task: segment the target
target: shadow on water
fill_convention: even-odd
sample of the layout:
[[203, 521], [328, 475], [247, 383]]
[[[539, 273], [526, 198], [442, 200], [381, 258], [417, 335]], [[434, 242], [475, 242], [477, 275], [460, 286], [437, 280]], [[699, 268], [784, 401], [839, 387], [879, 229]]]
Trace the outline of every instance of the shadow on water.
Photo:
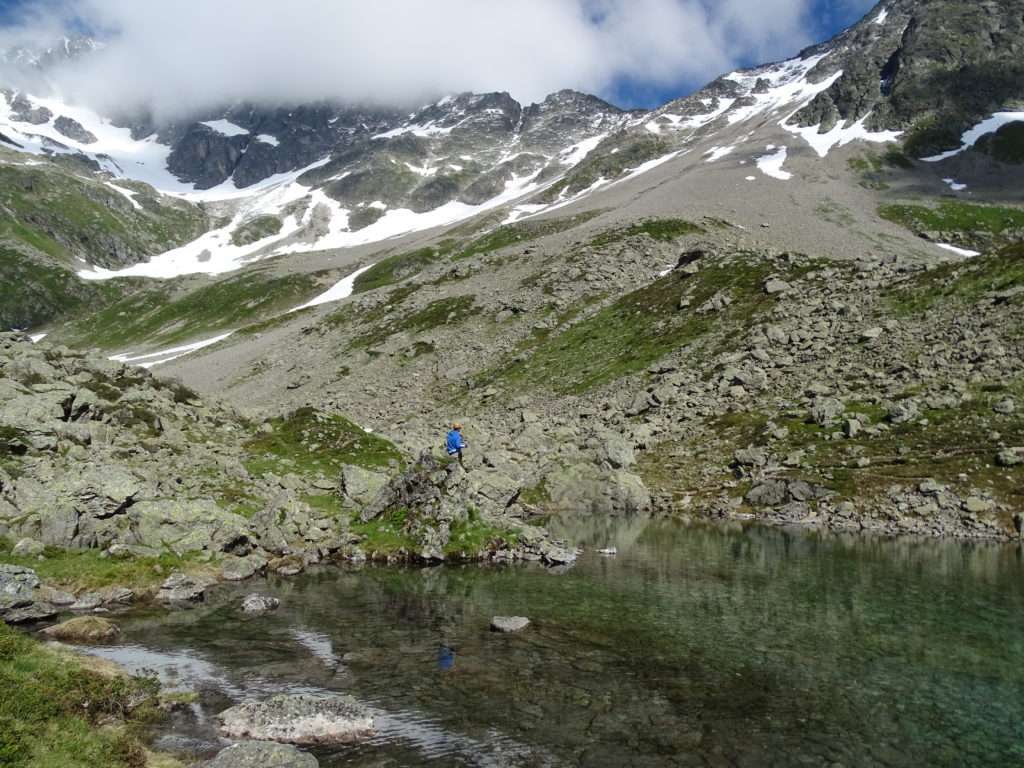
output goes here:
[[[679, 765], [976, 766], [1024, 764], [1024, 568], [1019, 547], [907, 539], [895, 540], [756, 527], [709, 527], [634, 519], [562, 522], [563, 533], [585, 549], [577, 566], [557, 574], [538, 568], [320, 569], [296, 578], [223, 589], [210, 604], [169, 615], [142, 611], [123, 617], [124, 644], [95, 652], [160, 672], [169, 684], [201, 690], [200, 705], [182, 716], [162, 743], [204, 754], [217, 749], [210, 715], [235, 700], [282, 691], [345, 691], [367, 703], [377, 714], [381, 734], [365, 745], [317, 753], [323, 766], [479, 765], [484, 766], [666, 766]], [[238, 609], [238, 597], [257, 588], [281, 598], [281, 610], [263, 617], [244, 617]], [[492, 615], [526, 615], [534, 624], [520, 635], [497, 635], [488, 630]], [[600, 556], [595, 549], [616, 546], [618, 557]]]

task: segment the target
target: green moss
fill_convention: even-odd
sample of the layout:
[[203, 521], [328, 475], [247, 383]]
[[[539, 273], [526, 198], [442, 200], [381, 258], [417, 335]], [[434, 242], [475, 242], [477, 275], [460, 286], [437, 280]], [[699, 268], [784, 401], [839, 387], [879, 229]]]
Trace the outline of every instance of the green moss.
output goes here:
[[316, 494], [304, 496], [302, 500], [308, 504], [311, 508], [323, 514], [333, 517], [341, 516], [342, 510], [341, 498], [336, 494]]
[[704, 231], [701, 227], [685, 220], [679, 219], [649, 219], [632, 224], [628, 227], [606, 230], [591, 240], [590, 246], [599, 247], [611, 244], [629, 238], [645, 235], [661, 242], [669, 242], [686, 235], [698, 233]]
[[137, 709], [137, 703], [155, 695], [158, 687], [155, 680], [105, 675], [87, 668], [82, 662], [69, 654], [56, 652], [0, 623], [0, 690], [5, 692], [0, 697], [0, 764], [14, 768], [135, 768], [145, 764], [145, 752], [140, 741], [126, 725], [137, 723], [152, 710]]
[[[945, 264], [917, 275], [888, 293], [887, 301], [897, 314], [905, 315], [922, 314], [937, 304], [945, 305], [951, 301], [967, 305], [973, 304], [993, 294], [1024, 286], [1024, 242], [1003, 248], [995, 253], [981, 256], [964, 263]], [[1024, 300], [1024, 296], [1018, 296], [1006, 300], [1018, 303]]]
[[943, 201], [930, 206], [911, 204], [886, 205], [879, 208], [879, 216], [905, 227], [918, 234], [930, 232], [960, 233], [964, 241], [984, 248], [992, 242], [1005, 245], [1003, 233], [1024, 228], [1024, 209], [1003, 206], [979, 205], [955, 201]]
[[386, 469], [402, 462], [402, 455], [390, 442], [378, 436], [370, 434], [343, 417], [324, 414], [306, 406], [287, 416], [270, 421], [274, 431], [256, 437], [244, 444], [248, 457], [245, 464], [253, 475], [262, 475], [268, 472], [282, 474], [290, 472], [310, 476], [335, 477], [344, 465], [354, 465], [373, 470]]
[[456, 522], [451, 526], [449, 540], [444, 549], [445, 556], [453, 559], [477, 557], [479, 552], [514, 547], [518, 542], [518, 532], [498, 528], [481, 520], [474, 510], [471, 510], [467, 520]]
[[282, 222], [278, 217], [270, 215], [260, 215], [246, 221], [234, 230], [230, 241], [236, 246], [244, 246], [249, 245], [271, 236], [279, 234], [283, 226]]
[[160, 582], [173, 570], [187, 568], [192, 564], [192, 560], [169, 553], [160, 556], [121, 559], [102, 556], [98, 550], [71, 550], [49, 547], [44, 551], [44, 559], [17, 557], [12, 554], [12, 543], [0, 537], [0, 562], [32, 567], [43, 580], [69, 590], [94, 589], [115, 585], [134, 587], [151, 586]]

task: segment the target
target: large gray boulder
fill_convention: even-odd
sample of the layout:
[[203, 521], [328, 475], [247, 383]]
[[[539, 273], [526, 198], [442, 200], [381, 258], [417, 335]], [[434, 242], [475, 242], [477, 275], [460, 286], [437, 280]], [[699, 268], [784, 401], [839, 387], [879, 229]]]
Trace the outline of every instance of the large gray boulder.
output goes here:
[[361, 507], [370, 503], [387, 483], [388, 479], [386, 475], [370, 471], [360, 467], [346, 464], [342, 469], [339, 481], [339, 489], [342, 495], [356, 505]]
[[281, 694], [262, 701], [249, 701], [227, 709], [218, 715], [222, 734], [230, 738], [244, 738], [308, 745], [353, 743], [374, 734], [374, 720], [368, 709], [349, 695], [316, 696], [310, 695], [285, 695]]
[[207, 550], [213, 552], [226, 551], [249, 538], [249, 523], [244, 517], [223, 510], [212, 501], [205, 499], [161, 499], [140, 502], [129, 509], [128, 516], [136, 544], [170, 549], [178, 554]]
[[318, 768], [319, 763], [314, 756], [300, 751], [294, 746], [272, 742], [252, 741], [244, 741], [232, 745], [220, 751], [213, 760], [206, 764], [208, 768]]
[[550, 499], [550, 506], [555, 510], [587, 513], [597, 515], [631, 514], [648, 510], [651, 505], [650, 493], [639, 476], [622, 469], [606, 470], [589, 463], [584, 463], [558, 468], [546, 475], [546, 485]]

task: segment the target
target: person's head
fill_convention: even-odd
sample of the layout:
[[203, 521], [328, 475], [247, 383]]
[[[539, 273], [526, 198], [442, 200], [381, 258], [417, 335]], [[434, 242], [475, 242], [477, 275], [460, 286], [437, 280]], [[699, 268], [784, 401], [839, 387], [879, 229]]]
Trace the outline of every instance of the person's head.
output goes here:
[[458, 422], [454, 422], [452, 426], [452, 429], [456, 431], [461, 431], [462, 429], [462, 424]]

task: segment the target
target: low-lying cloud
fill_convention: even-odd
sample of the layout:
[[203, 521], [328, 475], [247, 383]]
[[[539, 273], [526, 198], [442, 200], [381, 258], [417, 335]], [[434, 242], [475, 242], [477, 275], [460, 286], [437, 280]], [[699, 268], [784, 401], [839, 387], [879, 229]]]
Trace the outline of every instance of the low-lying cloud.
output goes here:
[[[564, 87], [608, 95], [616, 82], [629, 81], [660, 89], [704, 82], [745, 62], [779, 59], [813, 41], [815, 0], [431, 0], [144, 0], [54, 0], [36, 8], [17, 32], [42, 37], [59, 22], [85, 23], [109, 41], [106, 49], [56, 74], [57, 82], [67, 95], [105, 110], [145, 106], [163, 119], [233, 102], [296, 103], [327, 99], [353, 103], [412, 105], [449, 92], [502, 90], [527, 103]], [[843, 0], [867, 7], [872, 0]]]

